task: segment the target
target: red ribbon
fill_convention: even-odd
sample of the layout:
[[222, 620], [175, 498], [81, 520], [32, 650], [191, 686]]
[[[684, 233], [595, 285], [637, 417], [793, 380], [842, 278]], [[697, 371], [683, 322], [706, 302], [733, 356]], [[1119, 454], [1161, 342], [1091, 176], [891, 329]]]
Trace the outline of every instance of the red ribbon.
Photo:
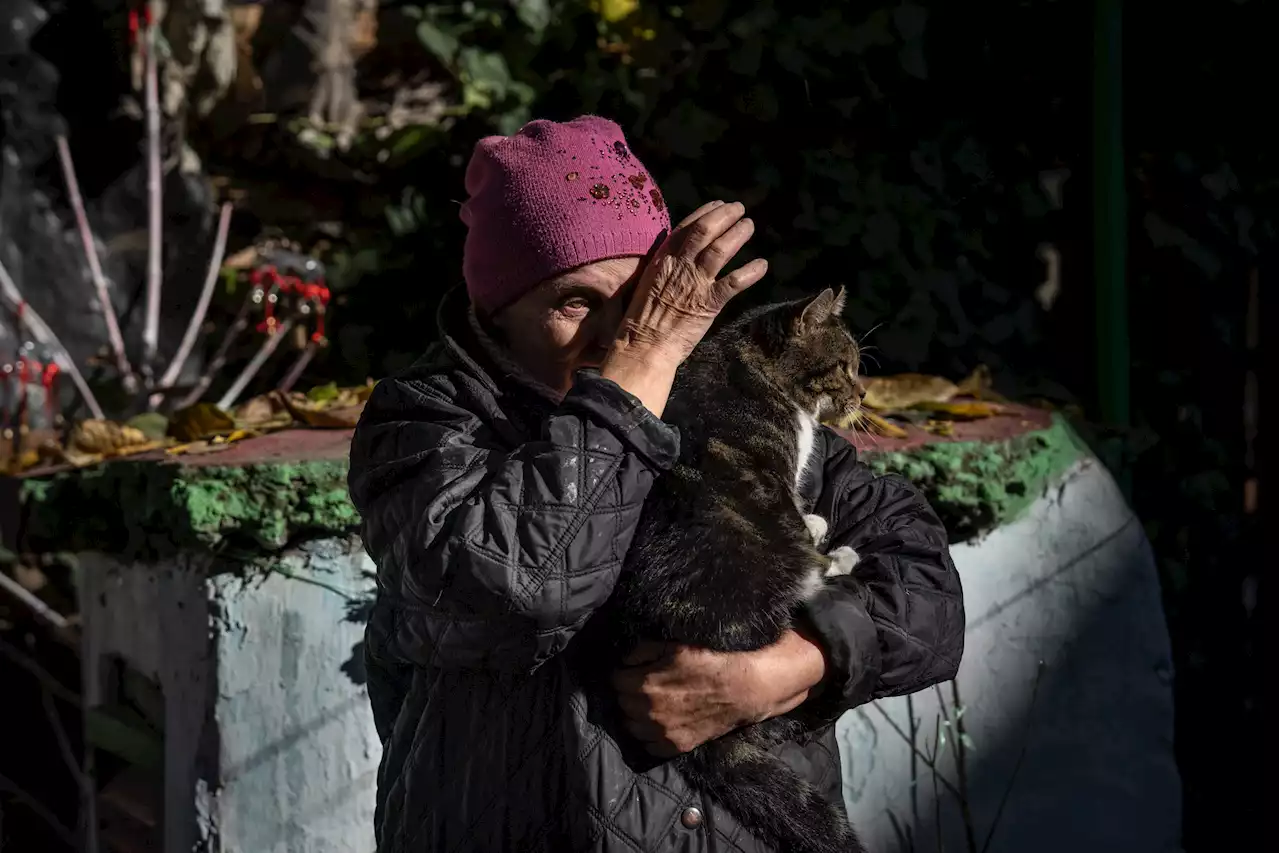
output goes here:
[[281, 275], [275, 266], [269, 265], [250, 272], [250, 284], [263, 292], [264, 319], [257, 327], [258, 331], [263, 333], [274, 332], [278, 322], [274, 313], [274, 303], [270, 298], [273, 292], [283, 293], [313, 303], [316, 319], [316, 327], [310, 337], [313, 342], [321, 343], [325, 340], [324, 321], [325, 309], [331, 298], [331, 293], [322, 279], [314, 282], [303, 281], [299, 276]]
[[128, 11], [128, 26], [130, 47], [137, 45], [140, 29], [144, 26], [148, 29], [153, 25], [153, 21], [150, 3], [145, 1]]

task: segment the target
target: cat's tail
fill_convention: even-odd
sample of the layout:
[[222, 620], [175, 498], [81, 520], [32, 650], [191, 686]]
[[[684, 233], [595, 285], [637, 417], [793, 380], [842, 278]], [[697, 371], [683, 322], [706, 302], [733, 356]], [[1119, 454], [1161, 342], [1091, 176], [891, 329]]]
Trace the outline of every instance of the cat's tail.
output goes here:
[[720, 805], [744, 827], [759, 839], [775, 846], [780, 853], [866, 853], [843, 812], [781, 760], [765, 749], [749, 730], [743, 730], [702, 746], [682, 757], [681, 769], [691, 786]]

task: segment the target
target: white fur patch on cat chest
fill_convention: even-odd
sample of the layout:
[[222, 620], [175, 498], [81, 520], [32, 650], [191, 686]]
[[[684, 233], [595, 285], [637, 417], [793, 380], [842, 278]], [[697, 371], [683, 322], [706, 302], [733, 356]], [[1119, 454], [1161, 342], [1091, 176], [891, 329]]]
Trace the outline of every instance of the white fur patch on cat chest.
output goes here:
[[806, 412], [798, 411], [796, 415], [797, 427], [797, 455], [794, 482], [794, 488], [797, 494], [805, 474], [812, 462], [816, 438], [817, 424], [816, 417]]

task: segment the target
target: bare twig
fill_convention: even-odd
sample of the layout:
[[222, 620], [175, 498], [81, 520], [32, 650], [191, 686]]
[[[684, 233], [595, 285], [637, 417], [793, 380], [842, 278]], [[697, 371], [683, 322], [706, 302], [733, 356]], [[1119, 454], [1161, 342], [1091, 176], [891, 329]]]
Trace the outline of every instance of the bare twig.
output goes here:
[[952, 683], [952, 700], [951, 709], [956, 712], [954, 718], [949, 710], [940, 686], [934, 687], [942, 714], [945, 719], [944, 724], [951, 733], [950, 748], [957, 775], [957, 786], [961, 794], [956, 798], [961, 815], [966, 841], [966, 850], [970, 853], [978, 853], [975, 828], [969, 794], [966, 755], [966, 736], [963, 728], [962, 711], [957, 685], [953, 678]]
[[[918, 788], [919, 778], [919, 763], [917, 754], [913, 749], [910, 760], [911, 798], [911, 810], [913, 822], [912, 826], [918, 826], [920, 822]], [[908, 718], [908, 727], [909, 743], [915, 744], [920, 731], [919, 720], [914, 713], [914, 703], [911, 695], [907, 695], [905, 699]], [[914, 840], [912, 840], [911, 849], [914, 853]]]
[[1045, 665], [1043, 661], [1039, 661], [1032, 690], [1019, 752], [1012, 770], [979, 852], [986, 853], [991, 844], [1007, 803], [1015, 784], [1027, 752], [1037, 698]]
[[[169, 388], [175, 382], [193, 347], [207, 312], [219, 274], [224, 256], [232, 211], [232, 204], [224, 203], [221, 208], [220, 216], [213, 251], [204, 284], [196, 306], [175, 356], [159, 382], [159, 388]], [[152, 408], [158, 406], [162, 395], [152, 395], [150, 402]]]
[[240, 394], [274, 352], [293, 326], [295, 322], [294, 318], [288, 318], [281, 322], [278, 328], [264, 340], [258, 351], [216, 405], [223, 410], [228, 409], [233, 405]]
[[69, 147], [65, 137], [59, 134], [55, 139], [61, 166], [76, 224], [97, 296], [100, 310], [106, 327], [109, 343], [125, 390], [132, 394], [136, 389], [136, 379], [128, 360], [123, 339], [115, 313], [108, 286], [102, 270], [80, 191]]
[[32, 335], [37, 341], [53, 351], [53, 356], [60, 368], [68, 374], [91, 412], [94, 418], [103, 419], [105, 414], [65, 347], [44, 321], [27, 303], [5, 267], [0, 262], [0, 296], [15, 313], [20, 313]]
[[24, 805], [33, 813], [46, 823], [51, 830], [68, 846], [75, 850], [81, 849], [75, 833], [64, 825], [51, 811], [6, 776], [0, 773], [0, 788], [7, 792], [14, 800]]
[[897, 850], [901, 853], [915, 853], [914, 838], [914, 826], [905, 826], [895, 813], [890, 810], [887, 815], [898, 844]]
[[[935, 734], [932, 751], [927, 761], [927, 765], [930, 769], [933, 783], [934, 824], [938, 853], [943, 853], [941, 798], [938, 791], [940, 781], [946, 781], [935, 764], [941, 741], [941, 714], [935, 718]], [[946, 787], [951, 787], [949, 782]]]
[[[877, 711], [896, 733], [907, 743], [913, 754], [917, 757], [930, 769], [934, 770], [934, 758], [923, 752], [903, 729], [894, 721], [890, 715], [876, 704], [868, 706]], [[937, 781], [953, 796], [960, 797], [959, 790], [948, 780], [944, 777], [940, 776]]]
[[193, 388], [174, 407], [180, 409], [193, 405], [199, 401], [225, 363], [228, 354], [232, 345], [248, 326], [248, 315], [253, 303], [252, 290], [243, 301], [235, 319], [228, 327], [217, 350]]
[[24, 604], [41, 619], [59, 631], [66, 630], [69, 626], [68, 621], [4, 572], [0, 572], [0, 587]]
[[156, 25], [150, 22], [142, 39], [145, 60], [144, 109], [146, 121], [146, 146], [148, 169], [148, 260], [146, 286], [146, 309], [143, 333], [143, 373], [149, 377], [157, 355], [162, 282], [162, 233], [163, 197], [160, 128], [160, 117]]

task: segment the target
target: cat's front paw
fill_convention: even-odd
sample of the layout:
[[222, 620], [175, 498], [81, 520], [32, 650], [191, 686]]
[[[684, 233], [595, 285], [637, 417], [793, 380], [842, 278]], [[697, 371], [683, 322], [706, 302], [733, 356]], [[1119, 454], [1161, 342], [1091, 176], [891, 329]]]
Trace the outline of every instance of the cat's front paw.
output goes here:
[[819, 546], [826, 535], [828, 531], [828, 522], [824, 517], [814, 514], [808, 514], [803, 516], [803, 520], [815, 546]]
[[832, 577], [849, 575], [860, 559], [855, 550], [847, 546], [842, 546], [833, 550], [827, 555], [829, 559], [829, 566], [823, 577]]

